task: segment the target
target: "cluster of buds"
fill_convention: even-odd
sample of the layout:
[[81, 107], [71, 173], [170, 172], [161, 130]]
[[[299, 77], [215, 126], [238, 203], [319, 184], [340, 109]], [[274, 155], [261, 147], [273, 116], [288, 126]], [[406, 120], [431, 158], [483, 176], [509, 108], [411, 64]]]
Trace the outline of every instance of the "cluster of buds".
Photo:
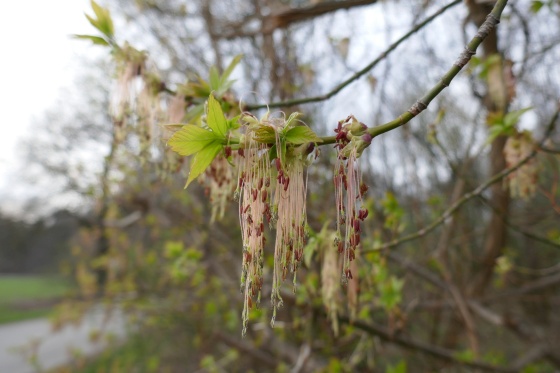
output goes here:
[[[505, 181], [510, 190], [510, 194], [513, 198], [518, 197], [525, 199], [532, 197], [536, 191], [538, 175], [538, 165], [534, 158], [528, 161], [516, 170], [508, 175]], [[529, 131], [523, 131], [508, 138], [504, 147], [504, 154], [507, 167], [513, 167], [533, 152], [535, 147], [534, 141]]]
[[343, 283], [353, 278], [350, 264], [356, 257], [356, 250], [360, 243], [361, 223], [368, 215], [368, 211], [363, 205], [363, 197], [369, 188], [363, 182], [357, 162], [363, 151], [371, 144], [372, 136], [365, 131], [367, 127], [351, 115], [345, 120], [339, 122], [336, 130], [335, 128], [337, 142], [335, 146], [338, 150], [337, 158], [334, 175], [335, 197], [337, 212], [337, 232], [334, 243], [339, 253], [343, 254]]

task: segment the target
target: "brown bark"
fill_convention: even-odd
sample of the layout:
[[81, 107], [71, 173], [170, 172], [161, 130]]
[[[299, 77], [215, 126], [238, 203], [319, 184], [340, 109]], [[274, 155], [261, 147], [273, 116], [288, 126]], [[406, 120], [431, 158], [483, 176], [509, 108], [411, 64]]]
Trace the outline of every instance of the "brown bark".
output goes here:
[[[506, 232], [507, 228], [501, 216], [507, 216], [509, 210], [510, 198], [508, 192], [498, 183], [491, 187], [492, 202], [497, 211], [493, 211], [489, 222], [485, 241], [483, 247], [483, 252], [470, 291], [472, 295], [480, 296], [484, 293], [492, 277], [495, 265], [495, 261], [501, 254], [506, 242]], [[504, 115], [507, 110], [507, 89], [504, 83], [502, 61], [490, 66], [488, 76], [488, 92], [483, 100], [488, 113], [488, 117]], [[503, 148], [505, 144], [506, 138], [501, 136], [492, 141], [490, 155], [490, 174], [495, 174], [507, 167], [503, 153]], [[474, 0], [466, 0], [470, 13], [469, 19], [478, 26], [482, 24], [492, 8], [491, 4], [478, 2]], [[483, 43], [483, 55], [485, 59], [492, 55], [499, 54], [497, 32], [493, 29]]]
[[218, 36], [224, 39], [230, 39], [246, 37], [251, 37], [259, 35], [271, 35], [276, 29], [283, 29], [293, 24], [310, 20], [322, 15], [334, 12], [338, 10], [346, 9], [373, 4], [378, 0], [349, 0], [345, 1], [329, 1], [323, 2], [306, 7], [294, 8], [277, 12], [262, 18], [260, 31], [246, 31], [242, 29], [243, 23], [248, 22], [248, 19], [239, 24], [234, 25], [228, 29], [224, 29]]

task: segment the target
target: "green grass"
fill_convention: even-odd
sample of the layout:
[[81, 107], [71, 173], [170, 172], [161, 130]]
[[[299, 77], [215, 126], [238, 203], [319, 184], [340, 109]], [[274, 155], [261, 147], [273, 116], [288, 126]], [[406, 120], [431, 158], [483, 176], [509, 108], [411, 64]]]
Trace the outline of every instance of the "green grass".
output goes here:
[[[63, 296], [69, 291], [70, 287], [69, 282], [57, 277], [12, 275], [14, 276], [0, 276], [0, 324], [47, 316], [52, 308], [44, 303], [50, 299], [55, 299]], [[37, 305], [32, 304], [36, 301]]]

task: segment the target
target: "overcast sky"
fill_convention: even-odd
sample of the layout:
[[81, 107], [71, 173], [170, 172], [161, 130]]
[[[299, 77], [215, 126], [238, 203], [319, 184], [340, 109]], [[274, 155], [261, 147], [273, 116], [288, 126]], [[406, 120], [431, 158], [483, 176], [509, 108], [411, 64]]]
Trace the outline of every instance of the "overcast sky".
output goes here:
[[18, 178], [22, 166], [18, 156], [17, 146], [20, 139], [31, 134], [34, 118], [40, 118], [45, 109], [53, 106], [62, 88], [71, 84], [80, 68], [78, 56], [84, 56], [91, 52], [92, 47], [83, 41], [72, 39], [70, 35], [76, 33], [92, 33], [93, 29], [84, 17], [84, 12], [89, 10], [89, 0], [28, 0], [5, 2], [0, 13], [0, 44], [2, 51], [0, 62], [0, 111], [0, 127], [2, 131], [0, 137], [0, 209], [9, 208], [13, 198], [20, 193], [13, 193], [18, 187]]

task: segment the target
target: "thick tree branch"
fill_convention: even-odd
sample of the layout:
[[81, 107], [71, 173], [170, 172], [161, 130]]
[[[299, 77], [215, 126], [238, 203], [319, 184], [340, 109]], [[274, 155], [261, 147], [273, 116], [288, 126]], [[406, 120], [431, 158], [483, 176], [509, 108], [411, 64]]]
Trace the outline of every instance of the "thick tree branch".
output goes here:
[[261, 22], [261, 29], [253, 31], [244, 31], [239, 27], [243, 24], [236, 24], [228, 30], [224, 30], [214, 34], [214, 37], [231, 40], [231, 39], [251, 37], [262, 35], [270, 35], [276, 30], [286, 28], [294, 24], [310, 20], [320, 16], [340, 10], [348, 9], [361, 6], [370, 5], [375, 3], [379, 0], [347, 0], [345, 1], [331, 1], [321, 2], [308, 7], [297, 8], [293, 8], [269, 15], [264, 17]]

